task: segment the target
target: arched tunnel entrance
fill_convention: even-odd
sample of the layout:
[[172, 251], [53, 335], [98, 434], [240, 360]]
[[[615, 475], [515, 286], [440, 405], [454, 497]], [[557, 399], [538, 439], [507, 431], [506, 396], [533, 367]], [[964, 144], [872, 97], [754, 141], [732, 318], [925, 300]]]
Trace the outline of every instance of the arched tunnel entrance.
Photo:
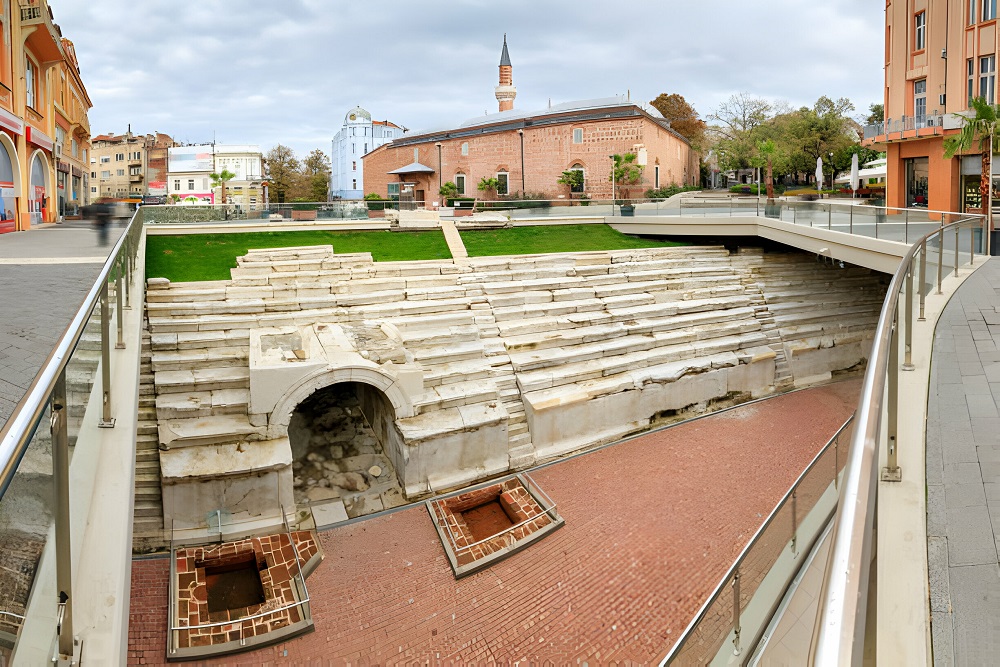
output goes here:
[[372, 386], [357, 382], [335, 383], [316, 391], [296, 407], [289, 422], [288, 433], [293, 458], [294, 488], [296, 504], [317, 504], [342, 501], [348, 516], [352, 518], [405, 504], [393, 461], [401, 450], [401, 439], [395, 427], [395, 415], [392, 405], [384, 393]]

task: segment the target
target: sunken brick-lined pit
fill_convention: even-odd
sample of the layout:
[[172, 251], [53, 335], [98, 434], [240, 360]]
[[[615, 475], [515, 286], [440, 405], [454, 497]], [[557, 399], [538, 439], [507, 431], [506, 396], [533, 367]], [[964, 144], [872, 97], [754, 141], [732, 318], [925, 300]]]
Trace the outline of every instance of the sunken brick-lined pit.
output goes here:
[[[315, 533], [308, 530], [247, 539], [208, 547], [202, 546], [176, 549], [173, 557], [176, 570], [174, 626], [192, 628], [170, 633], [168, 659], [189, 659], [194, 657], [232, 652], [260, 646], [311, 629], [312, 622], [307, 605], [289, 606], [300, 601], [300, 592], [294, 581], [301, 567], [305, 574], [317, 564], [321, 557]], [[231, 568], [249, 561], [258, 572], [264, 595], [264, 603], [219, 611], [209, 611], [209, 578], [213, 570]], [[193, 626], [224, 622], [235, 621], [230, 624], [199, 628]], [[243, 621], [239, 620], [263, 613], [260, 617]], [[299, 558], [296, 563], [296, 548]]]
[[[502, 482], [469, 492], [427, 503], [428, 508], [456, 576], [461, 577], [484, 568], [516, 552], [564, 524], [564, 520], [555, 512], [554, 507], [547, 509], [542, 507], [542, 500], [531, 491], [521, 475]], [[495, 520], [491, 522], [499, 530], [490, 537], [483, 537], [483, 526], [474, 523], [483, 520], [476, 512], [492, 504], [498, 505], [506, 516], [499, 522], [507, 525], [501, 528]]]

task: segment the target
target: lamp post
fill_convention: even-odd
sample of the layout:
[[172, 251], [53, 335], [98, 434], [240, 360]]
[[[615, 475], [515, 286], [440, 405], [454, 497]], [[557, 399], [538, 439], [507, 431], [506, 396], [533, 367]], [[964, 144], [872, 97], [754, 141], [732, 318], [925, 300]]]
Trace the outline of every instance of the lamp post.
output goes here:
[[610, 155], [612, 162], [611, 180], [612, 182], [612, 199], [611, 208], [612, 216], [616, 215], [615, 214], [615, 168], [616, 164], [614, 155]]

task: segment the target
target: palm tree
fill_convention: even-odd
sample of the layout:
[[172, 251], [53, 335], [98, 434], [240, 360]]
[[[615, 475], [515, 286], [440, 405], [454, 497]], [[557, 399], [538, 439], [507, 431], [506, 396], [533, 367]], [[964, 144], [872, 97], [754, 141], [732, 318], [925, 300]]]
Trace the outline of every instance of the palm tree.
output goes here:
[[957, 154], [970, 150], [977, 140], [982, 162], [980, 188], [981, 201], [987, 218], [989, 230], [993, 231], [991, 192], [992, 155], [996, 148], [998, 136], [1000, 132], [1000, 106], [991, 104], [981, 97], [975, 97], [970, 102], [973, 115], [960, 115], [962, 126], [959, 134], [946, 138], [944, 143], [945, 149], [944, 157], [949, 160]]
[[767, 139], [758, 143], [758, 149], [766, 164], [766, 170], [765, 181], [767, 201], [767, 205], [773, 205], [774, 201], [773, 172], [773, 164], [777, 150], [773, 140]]
[[221, 187], [221, 193], [220, 197], [222, 205], [226, 203], [226, 183], [236, 177], [236, 175], [224, 168], [221, 172], [208, 174], [212, 181], [212, 188]]

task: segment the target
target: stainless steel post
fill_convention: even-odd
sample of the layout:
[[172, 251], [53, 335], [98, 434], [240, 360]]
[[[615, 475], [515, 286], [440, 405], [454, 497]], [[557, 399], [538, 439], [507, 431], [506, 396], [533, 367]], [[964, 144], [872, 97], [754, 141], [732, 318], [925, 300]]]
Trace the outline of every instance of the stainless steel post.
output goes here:
[[955, 247], [954, 256], [955, 276], [957, 277], [959, 274], [959, 230], [956, 226], [955, 233]]
[[975, 237], [974, 228], [971, 224], [969, 227], [970, 237], [970, 267], [974, 265], [975, 245]]
[[849, 233], [853, 234], [853, 214], [854, 206], [850, 206], [849, 223]]
[[740, 572], [738, 567], [735, 572], [732, 585], [734, 597], [733, 600], [733, 619], [734, 637], [733, 641], [734, 647], [734, 656], [739, 656], [741, 652], [740, 639], [741, 628], [740, 625]]
[[125, 302], [124, 307], [127, 311], [131, 309], [131, 285], [134, 267], [133, 260], [133, 247], [131, 237], [122, 260], [125, 268], [125, 278], [124, 282], [125, 294]]
[[828, 230], [832, 230], [832, 204], [828, 204]]
[[887, 465], [882, 471], [881, 477], [882, 481], [893, 482], [901, 481], [901, 473], [897, 458], [897, 423], [899, 358], [899, 313], [897, 305], [892, 328], [890, 343], [887, 378], [887, 444], [888, 450]]
[[904, 213], [904, 243], [908, 243], [908, 222], [910, 211], [906, 210]]
[[119, 261], [116, 272], [116, 349], [125, 349], [125, 344], [123, 338], [123, 279], [122, 275], [123, 271], [123, 267], [121, 261]]
[[98, 425], [103, 428], [113, 428], [114, 420], [111, 415], [111, 395], [110, 318], [110, 313], [108, 289], [108, 284], [106, 279], [101, 292], [100, 304], [101, 314], [102, 386], [102, 417]]
[[906, 275], [905, 286], [905, 292], [906, 304], [905, 308], [904, 349], [904, 362], [902, 366], [902, 370], [907, 371], [911, 371], [915, 368], [912, 362], [912, 345], [913, 315], [913, 271], [914, 267], [912, 261], [911, 262]]
[[926, 292], [929, 288], [926, 282], [926, 253], [927, 249], [926, 240], [921, 243], [920, 256], [919, 298], [919, 321], [925, 321], [925, 304]]
[[943, 255], [944, 251], [943, 238], [943, 230], [937, 234], [939, 246], [937, 273], [937, 294], [939, 295], [943, 294], [942, 290], [943, 268]]
[[69, 449], [66, 374], [65, 368], [60, 374], [51, 396], [51, 415], [50, 420], [54, 493], [55, 534], [57, 593], [61, 621], [57, 629], [59, 657], [70, 658], [74, 655], [72, 601], [72, 560], [69, 487]]

